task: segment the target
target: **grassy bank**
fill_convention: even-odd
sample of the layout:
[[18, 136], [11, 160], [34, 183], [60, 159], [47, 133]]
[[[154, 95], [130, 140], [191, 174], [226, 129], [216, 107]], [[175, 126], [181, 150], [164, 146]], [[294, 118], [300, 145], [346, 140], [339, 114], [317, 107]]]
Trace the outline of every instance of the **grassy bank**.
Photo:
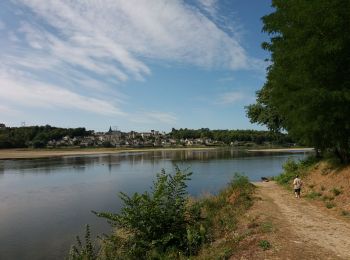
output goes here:
[[289, 160], [284, 164], [282, 174], [274, 178], [278, 183], [292, 190], [292, 182], [296, 175], [299, 175], [303, 181], [302, 193], [302, 197], [306, 198], [319, 207], [328, 209], [330, 213], [344, 218], [350, 220], [350, 165], [341, 164], [332, 158], [330, 159], [318, 160], [313, 157], [309, 157], [308, 159], [296, 162]]
[[83, 243], [78, 239], [77, 244], [71, 248], [70, 259], [226, 259], [233, 255], [239, 244], [246, 234], [236, 232], [239, 227], [240, 219], [253, 203], [254, 187], [245, 176], [235, 175], [230, 183], [220, 192], [215, 196], [209, 195], [196, 199], [188, 197], [186, 190], [186, 184], [191, 174], [183, 172], [176, 168], [175, 174], [169, 175], [163, 171], [158, 175], [151, 191], [140, 194], [135, 194], [130, 197], [121, 193], [124, 206], [119, 214], [104, 212], [94, 213], [98, 216], [107, 219], [111, 224], [114, 231], [111, 235], [98, 240], [96, 249], [91, 241], [89, 229], [88, 229]]

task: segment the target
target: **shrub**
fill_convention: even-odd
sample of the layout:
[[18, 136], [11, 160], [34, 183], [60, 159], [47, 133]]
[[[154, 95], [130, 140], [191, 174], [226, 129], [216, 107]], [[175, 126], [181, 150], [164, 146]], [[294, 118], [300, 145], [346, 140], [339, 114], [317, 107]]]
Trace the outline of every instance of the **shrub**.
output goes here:
[[269, 241], [265, 240], [260, 240], [259, 243], [259, 245], [264, 251], [270, 249], [271, 247], [271, 245]]
[[331, 190], [335, 196], [337, 196], [341, 194], [342, 192], [342, 191], [336, 188], [334, 188]]
[[334, 198], [335, 197], [331, 196], [324, 195], [322, 198], [323, 201], [329, 200], [330, 201], [334, 200]]
[[291, 180], [293, 180], [298, 173], [299, 164], [294, 161], [295, 160], [289, 159], [283, 164], [283, 168], [284, 172], [275, 178], [278, 183], [283, 185], [287, 185]]
[[80, 238], [78, 235], [76, 238], [77, 245], [73, 245], [70, 250], [69, 255], [69, 260], [93, 260], [97, 258], [97, 253], [95, 252], [99, 251], [95, 249], [91, 240], [91, 236], [90, 229], [89, 225], [86, 225], [85, 238], [85, 244], [82, 243]]
[[267, 221], [269, 222], [263, 222], [261, 225], [261, 231], [264, 233], [268, 233], [273, 231], [274, 229], [273, 225], [271, 221]]
[[350, 212], [345, 210], [342, 210], [341, 215], [343, 216], [350, 217]]
[[[174, 248], [184, 251], [192, 251], [193, 239], [197, 238], [197, 232], [192, 229], [188, 229], [188, 224], [193, 221], [190, 216], [186, 216], [186, 211], [187, 195], [185, 182], [189, 179], [191, 173], [182, 172], [178, 167], [175, 167], [175, 175], [167, 174], [164, 169], [159, 173], [151, 191], [140, 194], [136, 193], [130, 197], [124, 193], [120, 193], [120, 197], [124, 204], [120, 214], [117, 214], [105, 212], [95, 213], [97, 216], [105, 218], [114, 226], [125, 231], [128, 235], [124, 239], [124, 243], [130, 245], [130, 256], [142, 258], [145, 256], [145, 252], [166, 252]], [[189, 233], [191, 236], [191, 241], [189, 241]]]
[[[145, 192], [141, 194], [135, 193], [131, 197], [121, 192], [120, 196], [124, 204], [119, 214], [104, 212], [93, 212], [98, 216], [104, 218], [116, 229], [111, 235], [101, 238], [102, 244], [98, 256], [93, 249], [90, 238], [90, 231], [87, 232], [86, 246], [82, 245], [78, 237], [78, 246], [73, 246], [70, 255], [70, 260], [119, 259], [186, 259], [198, 253], [205, 243], [211, 242], [215, 239], [217, 234], [221, 237], [228, 232], [232, 232], [236, 229], [237, 219], [252, 203], [251, 197], [254, 187], [249, 181], [247, 177], [237, 174], [225, 189], [215, 196], [199, 200], [189, 200], [186, 190], [186, 182], [190, 177], [191, 173], [184, 172], [175, 166], [175, 174], [171, 175], [162, 170], [154, 182], [150, 192]], [[232, 250], [225, 251], [225, 256], [230, 256]], [[216, 255], [221, 252], [214, 250]]]
[[[314, 165], [319, 160], [313, 156], [309, 156], [309, 157], [303, 160], [301, 160], [298, 162], [293, 161], [295, 160], [289, 159], [283, 164], [283, 173], [282, 173], [274, 178], [278, 183], [283, 185], [287, 185], [294, 179], [296, 175], [300, 175], [303, 176], [308, 168]], [[312, 185], [309, 185], [312, 186], [311, 188], [315, 187]]]
[[326, 206], [329, 210], [330, 209], [336, 206], [335, 203], [331, 202], [326, 202]]
[[314, 199], [322, 196], [322, 193], [318, 192], [313, 191], [309, 192], [306, 196], [307, 198]]

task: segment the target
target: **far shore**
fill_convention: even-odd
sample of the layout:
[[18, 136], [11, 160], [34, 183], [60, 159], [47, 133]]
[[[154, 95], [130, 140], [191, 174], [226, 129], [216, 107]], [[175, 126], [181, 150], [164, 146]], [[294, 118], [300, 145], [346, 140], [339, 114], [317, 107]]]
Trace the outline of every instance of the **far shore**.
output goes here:
[[314, 148], [276, 148], [274, 149], [252, 149], [246, 150], [249, 152], [310, 152], [314, 151]]
[[[28, 148], [14, 149], [0, 149], [0, 160], [11, 159], [20, 159], [43, 158], [51, 157], [72, 156], [76, 156], [106, 154], [112, 154], [130, 152], [139, 152], [162, 151], [187, 150], [205, 150], [218, 149], [223, 147], [169, 147], [167, 148], [70, 148], [48, 149], [32, 149]], [[314, 150], [314, 148], [271, 148], [267, 149], [248, 149], [247, 152], [310, 152]]]
[[188, 150], [203, 150], [216, 149], [219, 147], [172, 147], [170, 148], [73, 148], [51, 149], [31, 149], [27, 148], [17, 149], [0, 149], [0, 160], [9, 159], [19, 159], [42, 158], [52, 157], [69, 156], [89, 155], [106, 154], [111, 154], [129, 152], [138, 152], [161, 151]]

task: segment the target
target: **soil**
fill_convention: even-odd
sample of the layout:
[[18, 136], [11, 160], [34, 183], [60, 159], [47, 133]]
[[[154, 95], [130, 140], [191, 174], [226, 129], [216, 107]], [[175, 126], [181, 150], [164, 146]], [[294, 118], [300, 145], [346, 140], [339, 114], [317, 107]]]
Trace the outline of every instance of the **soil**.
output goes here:
[[[341, 166], [337, 167], [333, 166], [328, 163], [324, 162], [320, 162], [313, 167], [303, 179], [304, 184], [303, 191], [305, 195], [317, 192], [320, 196], [314, 200], [315, 204], [319, 206], [324, 208], [327, 202], [334, 204], [333, 208], [327, 211], [337, 217], [341, 216], [344, 211], [350, 216], [350, 166]], [[346, 219], [350, 221], [350, 217], [347, 217]], [[338, 193], [333, 192], [337, 189]]]
[[[306, 198], [297, 199], [292, 192], [280, 186], [271, 180], [270, 182], [254, 183], [257, 187], [255, 203], [245, 216], [245, 223], [241, 223], [242, 230], [250, 230], [251, 235], [246, 236], [240, 243], [239, 247], [239, 251], [234, 253], [231, 259], [336, 259], [350, 259], [350, 223], [334, 216], [328, 212], [326, 208], [321, 208]], [[272, 246], [267, 249], [259, 246], [259, 242], [267, 240]]]

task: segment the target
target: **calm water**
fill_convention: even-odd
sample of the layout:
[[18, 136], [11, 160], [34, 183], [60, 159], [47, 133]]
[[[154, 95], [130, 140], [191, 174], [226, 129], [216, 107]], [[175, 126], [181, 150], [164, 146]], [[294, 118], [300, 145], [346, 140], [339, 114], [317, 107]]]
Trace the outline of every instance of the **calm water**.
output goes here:
[[212, 150], [160, 151], [137, 153], [128, 153], [108, 155], [80, 156], [71, 156], [56, 158], [21, 160], [0, 160], [0, 259], [64, 259], [76, 235], [83, 233], [85, 224], [90, 224], [93, 233], [98, 234], [110, 231], [109, 226], [101, 219], [92, 214], [90, 210], [118, 212], [121, 205], [117, 195], [120, 190], [127, 193], [140, 192], [149, 189], [155, 176], [163, 168], [172, 172], [173, 164], [177, 164], [182, 168], [190, 167], [193, 174], [188, 188], [190, 193], [195, 196], [208, 192], [214, 193], [221, 189], [231, 178], [234, 172], [240, 172], [245, 174], [252, 180], [259, 180], [261, 176], [272, 176], [280, 173], [282, 163], [289, 158], [297, 160], [303, 158], [306, 154], [257, 154], [240, 151], [238, 150]]

